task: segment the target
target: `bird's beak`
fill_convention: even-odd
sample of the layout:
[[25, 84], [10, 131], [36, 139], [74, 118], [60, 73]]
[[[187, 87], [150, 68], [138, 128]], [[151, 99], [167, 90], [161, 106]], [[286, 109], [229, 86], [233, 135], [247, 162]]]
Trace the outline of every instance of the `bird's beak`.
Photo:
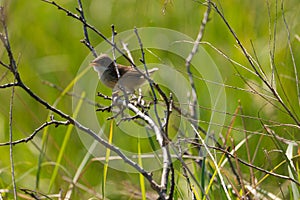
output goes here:
[[92, 67], [97, 66], [97, 63], [92, 61], [92, 62], [88, 65]]
[[91, 61], [90, 66], [93, 67], [94, 71], [98, 72], [100, 76], [106, 69], [106, 67], [100, 65], [100, 64], [96, 62], [92, 62]]

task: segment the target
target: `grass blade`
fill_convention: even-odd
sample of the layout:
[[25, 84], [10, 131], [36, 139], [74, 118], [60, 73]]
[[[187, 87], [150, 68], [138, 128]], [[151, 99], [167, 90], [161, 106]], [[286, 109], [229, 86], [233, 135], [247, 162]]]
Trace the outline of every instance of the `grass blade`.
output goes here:
[[[104, 200], [105, 198], [105, 189], [107, 177], [108, 167], [108, 165], [110, 157], [110, 149], [107, 148], [106, 152], [104, 168], [103, 167], [103, 172], [102, 189], [102, 193]], [[110, 124], [109, 139], [109, 144], [113, 143], [112, 142], [113, 132], [113, 122], [112, 120]]]
[[[61, 148], [59, 152], [58, 158], [57, 158], [55, 167], [52, 174], [48, 190], [50, 192], [55, 180], [58, 173], [59, 166], [61, 162], [67, 145], [71, 134], [73, 129], [73, 126], [68, 126], [68, 128], [65, 135]], [[83, 101], [84, 95], [85, 97], [85, 93], [84, 91], [81, 95], [81, 99], [80, 99], [76, 108], [73, 114], [73, 118], [76, 119], [78, 113], [81, 107]]]

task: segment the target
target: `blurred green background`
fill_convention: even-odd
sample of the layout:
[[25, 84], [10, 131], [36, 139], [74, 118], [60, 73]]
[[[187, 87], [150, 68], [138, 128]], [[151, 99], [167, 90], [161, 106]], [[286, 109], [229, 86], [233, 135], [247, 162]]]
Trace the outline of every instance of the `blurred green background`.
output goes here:
[[[2, 1], [0, 3], [5, 7], [7, 23], [12, 50], [18, 62], [18, 67], [23, 81], [37, 94], [52, 105], [59, 97], [62, 92], [48, 85], [44, 81], [51, 82], [64, 90], [76, 76], [79, 68], [90, 52], [80, 41], [83, 37], [82, 25], [53, 6], [38, 0], [24, 1]], [[283, 96], [283, 101], [291, 108], [296, 116], [300, 118], [300, 110], [292, 61], [287, 42], [287, 31], [283, 22], [280, 1], [220, 0], [217, 4], [236, 33], [251, 55], [256, 54], [260, 64], [270, 79], [271, 73], [269, 52], [274, 36], [274, 26], [276, 30], [276, 39], [275, 64], [283, 88], [277, 87], [279, 94]], [[196, 39], [203, 14], [206, 8], [197, 1], [176, 0], [166, 1], [136, 1], [130, 0], [120, 1], [94, 0], [83, 2], [86, 19], [107, 37], [111, 37], [111, 24], [115, 25], [117, 32], [122, 32], [137, 27], [160, 27], [178, 31]], [[57, 193], [61, 189], [64, 193], [70, 184], [62, 177], [73, 177], [80, 163], [87, 152], [77, 135], [76, 130], [72, 130], [55, 183], [49, 192], [49, 184], [56, 160], [61, 148], [62, 142], [68, 128], [63, 126], [55, 128], [51, 126], [48, 131], [44, 155], [39, 179], [36, 174], [42, 147], [42, 131], [30, 143], [15, 145], [14, 150], [14, 158], [17, 184], [18, 188], [36, 189], [36, 179], [40, 180], [38, 191], [48, 194]], [[237, 118], [233, 126], [238, 129], [231, 131], [231, 137], [237, 143], [245, 137], [243, 129], [250, 131], [254, 136], [250, 141], [251, 155], [258, 151], [253, 164], [269, 170], [282, 161], [282, 154], [276, 152], [277, 148], [269, 137], [263, 137], [260, 133], [264, 132], [260, 120], [249, 118], [255, 117], [278, 122], [282, 124], [296, 124], [290, 117], [255, 94], [226, 86], [227, 110], [226, 120], [222, 134], [226, 134], [239, 100], [243, 108], [243, 115], [250, 116], [245, 118], [245, 127], [243, 126], [241, 118]], [[16, 88], [13, 110], [13, 126], [14, 140], [26, 137], [49, 118], [49, 111], [37, 103], [20, 89]], [[251, 69], [230, 33], [218, 15], [212, 10], [203, 40], [207, 41], [234, 60]], [[113, 169], [108, 169], [106, 196], [111, 199], [128, 199], [132, 191], [137, 193], [130, 198], [140, 198], [139, 178], [137, 174], [123, 173]], [[295, 63], [299, 65], [300, 61], [300, 22], [300, 4], [298, 0], [284, 1], [285, 16], [290, 30], [292, 47], [295, 55]], [[239, 88], [250, 89], [241, 79], [231, 63], [207, 45], [202, 45], [211, 55], [223, 77], [224, 84]], [[90, 160], [85, 167], [79, 182], [88, 188], [101, 194], [103, 167], [102, 163]], [[0, 89], [0, 142], [9, 141], [9, 106], [11, 89]], [[11, 188], [9, 147], [0, 147], [0, 188]], [[211, 107], [205, 95], [206, 89], [204, 83], [197, 79], [201, 119], [205, 122], [199, 124], [205, 128], [211, 112], [201, 107]], [[299, 128], [280, 126], [274, 129], [279, 136], [292, 140], [299, 140]], [[271, 96], [270, 92], [264, 92], [265, 87], [259, 79], [245, 70], [238, 68], [240, 72], [247, 81], [257, 84], [257, 90]], [[64, 95], [55, 106], [71, 116], [73, 111], [71, 101], [72, 97]], [[260, 186], [277, 194], [280, 190], [278, 185], [288, 183], [270, 178]], [[55, 2], [71, 11], [76, 13], [77, 0], [61, 0]], [[13, 81], [13, 76], [0, 66], [0, 85]], [[136, 143], [135, 139], [119, 136], [117, 131], [113, 140], [129, 148], [127, 144]], [[74, 194], [73, 199], [86, 199], [94, 195], [90, 192], [78, 189]], [[89, 30], [91, 43], [95, 46], [104, 40]], [[7, 54], [1, 44], [0, 52], [1, 60], [7, 63]], [[237, 152], [241, 159], [247, 159], [245, 146]], [[179, 71], [185, 71], [183, 59], [174, 67]], [[110, 114], [98, 113], [99, 120], [105, 120]], [[244, 177], [249, 178], [249, 168], [243, 168]], [[286, 174], [286, 168], [282, 167], [276, 172]], [[145, 151], [149, 151], [149, 141], [145, 140]], [[134, 52], [136, 63], [140, 57], [139, 52]], [[186, 187], [181, 188], [183, 196], [187, 195]], [[99, 85], [104, 94], [110, 91]], [[147, 192], [149, 196], [154, 195], [150, 188]], [[150, 60], [154, 58], [146, 52]], [[83, 103], [82, 108], [90, 105]], [[264, 174], [258, 174], [258, 178]], [[155, 176], [160, 177], [158, 172]]]

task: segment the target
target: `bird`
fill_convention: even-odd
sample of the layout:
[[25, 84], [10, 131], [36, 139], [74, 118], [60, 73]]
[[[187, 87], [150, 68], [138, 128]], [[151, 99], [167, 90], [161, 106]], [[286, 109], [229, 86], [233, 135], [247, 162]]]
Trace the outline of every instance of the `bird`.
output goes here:
[[[112, 59], [106, 54], [102, 54], [95, 58], [90, 64], [98, 74], [99, 78], [103, 84], [110, 88], [118, 90], [120, 89], [119, 85], [120, 86], [127, 92], [131, 93], [145, 82], [145, 77], [138, 71], [131, 66], [127, 66], [119, 64], [117, 64], [118, 72], [116, 70], [115, 65]], [[158, 68], [153, 68], [148, 70], [149, 76], [153, 74], [154, 72], [158, 70]], [[142, 73], [144, 73], [145, 74], [146, 73], [142, 71]], [[118, 74], [119, 72], [119, 77], [118, 79]]]

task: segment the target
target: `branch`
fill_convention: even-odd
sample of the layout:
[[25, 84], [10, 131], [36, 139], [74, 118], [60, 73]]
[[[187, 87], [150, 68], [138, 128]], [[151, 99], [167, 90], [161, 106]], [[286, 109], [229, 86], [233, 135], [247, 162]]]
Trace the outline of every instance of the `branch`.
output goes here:
[[224, 16], [215, 3], [211, 2], [210, 3], [214, 8], [217, 13], [221, 18], [229, 30], [232, 35], [235, 39], [239, 47], [241, 48], [242, 52], [246, 58], [250, 65], [257, 75], [269, 89], [277, 100], [278, 100], [281, 106], [287, 111], [289, 115], [294, 121], [297, 125], [300, 125], [300, 121], [297, 118], [287, 106], [283, 101], [280, 96], [274, 88], [268, 82], [264, 76], [259, 72], [254, 63], [251, 57], [244, 46], [243, 46], [241, 42], [227, 20], [226, 20]]
[[206, 150], [209, 156], [213, 162], [215, 166], [217, 172], [221, 182], [221, 184], [226, 195], [227, 199], [231, 199], [226, 187], [223, 177], [220, 171], [220, 169], [215, 159], [211, 153], [207, 145], [195, 127], [191, 124], [192, 127], [194, 131], [198, 136], [198, 137], [200, 140], [202, 144]]
[[106, 141], [97, 135], [95, 132], [88, 128], [84, 126], [80, 123], [68, 115], [58, 109], [55, 108], [50, 105], [44, 100], [42, 99], [30, 90], [27, 86], [22, 83], [24, 82], [20, 82], [19, 85], [26, 93], [42, 105], [43, 105], [48, 109], [52, 111], [60, 116], [65, 119], [69, 121], [70, 124], [72, 124], [79, 129], [86, 133], [92, 137], [97, 141], [107, 148], [108, 148], [120, 156], [124, 161], [126, 163], [133, 167], [145, 177], [150, 183], [152, 188], [158, 192], [160, 191], [160, 186], [153, 180], [152, 175], [153, 174], [149, 173], [136, 163], [130, 159], [122, 152], [116, 147], [110, 144]]
[[[190, 106], [190, 110], [191, 116], [193, 119], [197, 120], [197, 95], [195, 85], [193, 78], [193, 75], [190, 69], [191, 62], [193, 57], [197, 52], [199, 47], [200, 41], [202, 40], [207, 22], [208, 22], [210, 11], [211, 11], [210, 0], [208, 2], [208, 4], [207, 9], [205, 13], [201, 23], [199, 32], [197, 38], [194, 43], [193, 49], [192, 50], [186, 59], [186, 63], [185, 63], [190, 83], [192, 90], [192, 95], [191, 93], [192, 98], [192, 102]], [[194, 126], [197, 126], [197, 124], [196, 124], [192, 122]]]
[[[10, 100], [9, 109], [9, 142], [10, 140], [9, 147], [10, 159], [11, 175], [14, 198], [15, 199], [17, 199], [17, 192], [15, 176], [13, 150], [13, 146], [11, 143], [13, 139], [13, 105], [15, 93], [15, 88], [16, 87], [12, 86], [11, 96]], [[8, 54], [8, 56], [10, 60], [10, 67], [9, 69], [13, 72], [14, 72], [15, 77], [14, 82], [16, 79], [17, 73], [17, 70], [15, 62], [13, 58], [13, 54], [12, 54], [8, 37], [8, 32], [5, 19], [4, 7], [0, 6], [0, 19], [4, 32], [4, 36], [2, 33], [0, 38]], [[1, 62], [2, 65], [6, 67], [6, 65], [5, 64]]]
[[55, 126], [56, 127], [60, 125], [68, 125], [71, 123], [68, 121], [61, 121], [51, 120], [50, 122], [46, 122], [39, 127], [29, 136], [25, 138], [18, 140], [4, 143], [0, 143], [0, 146], [4, 146], [12, 144], [13, 145], [19, 144], [22, 143], [26, 143], [31, 140], [35, 137], [37, 133], [46, 127], [54, 124]]
[[16, 83], [9, 83], [2, 85], [0, 85], [0, 89], [6, 88], [13, 87], [18, 85], [18, 83], [14, 82]]
[[168, 100], [167, 96], [166, 96], [157, 83], [154, 82], [151, 78], [146, 75], [138, 68], [136, 66], [134, 62], [119, 48], [113, 43], [105, 36], [93, 26], [89, 24], [79, 16], [73, 13], [61, 6], [56, 3], [56, 2], [48, 0], [40, 0], [46, 3], [50, 4], [54, 6], [58, 9], [64, 12], [69, 16], [79, 21], [84, 24], [87, 28], [89, 28], [97, 34], [103, 39], [118, 52], [132, 65], [134, 69], [140, 73], [147, 81], [153, 84], [153, 85], [159, 93], [163, 98], [166, 103]]
[[[168, 137], [168, 124], [169, 120], [166, 120], [165, 129], [163, 132], [163, 128], [160, 116], [159, 116], [157, 108], [157, 97], [155, 92], [154, 87], [153, 81], [148, 81], [153, 95], [154, 103], [154, 111], [158, 124], [159, 127], [155, 127], [160, 129], [161, 130], [156, 132], [156, 136], [162, 149], [163, 157], [163, 166], [161, 178], [161, 189], [160, 197], [164, 199], [166, 198], [167, 187], [168, 183], [169, 173], [171, 169], [172, 174], [171, 179], [171, 186], [169, 199], [173, 197], [174, 184], [174, 170], [171, 158], [169, 149], [168, 144], [170, 140]], [[143, 44], [139, 35], [138, 32], [137, 28], [134, 28], [134, 31], [137, 37], [142, 57], [140, 60], [144, 67], [146, 74], [147, 77], [149, 77], [148, 69], [146, 63], [145, 57], [145, 53], [143, 49]], [[160, 94], [162, 94], [167, 108], [167, 117], [168, 119], [170, 114], [169, 111], [171, 110], [169, 101], [164, 92], [161, 91]], [[149, 119], [148, 122], [150, 122]]]
[[[249, 163], [245, 161], [238, 157], [235, 157], [233, 154], [226, 150], [220, 147], [212, 146], [205, 144], [207, 147], [207, 148], [216, 150], [226, 154], [227, 155], [233, 158], [238, 160], [239, 162], [248, 167], [250, 167], [264, 173], [281, 179], [288, 180], [293, 182], [299, 186], [300, 186], [300, 182], [290, 177], [283, 175], [275, 173], [271, 171], [266, 170], [262, 168]], [[204, 144], [195, 143], [194, 141], [189, 142], [192, 143], [195, 145], [204, 146]], [[195, 128], [194, 130], [196, 130]]]
[[[10, 65], [5, 64], [4, 62], [0, 61], [0, 65], [1, 65], [8, 69], [9, 70], [11, 70], [9, 66]], [[3, 42], [3, 35], [4, 34], [0, 33], [0, 37]]]
[[113, 43], [105, 36], [93, 26], [87, 23], [82, 17], [75, 14], [61, 6], [54, 1], [46, 0], [40, 0], [46, 3], [50, 4], [56, 7], [57, 9], [62, 11], [66, 13], [66, 15], [80, 21], [85, 27], [90, 29], [100, 36], [103, 39], [111, 46], [113, 47], [127, 60], [136, 68], [135, 64], [130, 60], [128, 56], [122, 52], [122, 50], [117, 47], [116, 44]]
[[[18, 71], [8, 39], [7, 31], [5, 28], [5, 40], [2, 40], [8, 55], [10, 62], [11, 70], [14, 74], [15, 78], [18, 84], [16, 85], [21, 88], [32, 98], [47, 109], [50, 110], [68, 121], [68, 123], [72, 124], [79, 129], [86, 133], [92, 137], [97, 141], [107, 148], [111, 150], [121, 157], [124, 161], [124, 162], [128, 164], [134, 168], [146, 178], [150, 183], [152, 188], [159, 193], [161, 189], [159, 185], [152, 179], [152, 174], [146, 171], [140, 166], [136, 163], [130, 159], [121, 151], [116, 147], [110, 144], [106, 141], [100, 137], [92, 130], [84, 126], [80, 123], [71, 117], [60, 110], [52, 106], [46, 101], [40, 97], [32, 91], [23, 83]], [[58, 8], [64, 10], [69, 15], [73, 16], [82, 22], [82, 19], [76, 15], [59, 6], [54, 2], [44, 0], [44, 1], [58, 6]], [[87, 23], [83, 21], [83, 24], [87, 25], [87, 27], [92, 28]], [[6, 28], [6, 24], [4, 22], [2, 26]], [[99, 31], [98, 33], [102, 35]], [[97, 31], [96, 29], [93, 30]]]
[[[87, 104], [92, 105], [98, 107], [102, 106], [96, 102], [93, 101], [85, 97], [81, 97], [81, 96], [75, 93], [69, 92], [64, 93], [69, 96], [76, 97], [74, 98], [80, 99], [87, 103]], [[62, 92], [64, 91], [64, 89], [53, 83], [45, 80], [42, 80], [42, 83], [59, 91]]]
[[14, 199], [17, 199], [17, 192], [16, 185], [14, 165], [13, 148], [12, 142], [13, 138], [13, 105], [15, 93], [15, 86], [12, 87], [11, 96], [9, 110], [9, 138], [10, 156], [11, 174], [13, 189]]
[[18, 79], [17, 77], [19, 76], [17, 72], [17, 66], [12, 52], [9, 40], [7, 26], [5, 20], [4, 8], [2, 5], [0, 8], [0, 19], [2, 27], [3, 27], [4, 32], [5, 33], [0, 35], [0, 38], [5, 48], [8, 55], [8, 56], [10, 63], [11, 64], [7, 65], [2, 62], [1, 61], [1, 65], [2, 65], [7, 68], [15, 74], [16, 78], [17, 81]]
[[[87, 30], [87, 27], [84, 23], [83, 25], [83, 30], [85, 38], [81, 41], [83, 43], [87, 46], [94, 56], [95, 57], [97, 57], [97, 54], [94, 48], [91, 44], [89, 38]], [[81, 0], [78, 0], [79, 9], [78, 7], [77, 10], [80, 14], [82, 21], [86, 22], [83, 9]]]

